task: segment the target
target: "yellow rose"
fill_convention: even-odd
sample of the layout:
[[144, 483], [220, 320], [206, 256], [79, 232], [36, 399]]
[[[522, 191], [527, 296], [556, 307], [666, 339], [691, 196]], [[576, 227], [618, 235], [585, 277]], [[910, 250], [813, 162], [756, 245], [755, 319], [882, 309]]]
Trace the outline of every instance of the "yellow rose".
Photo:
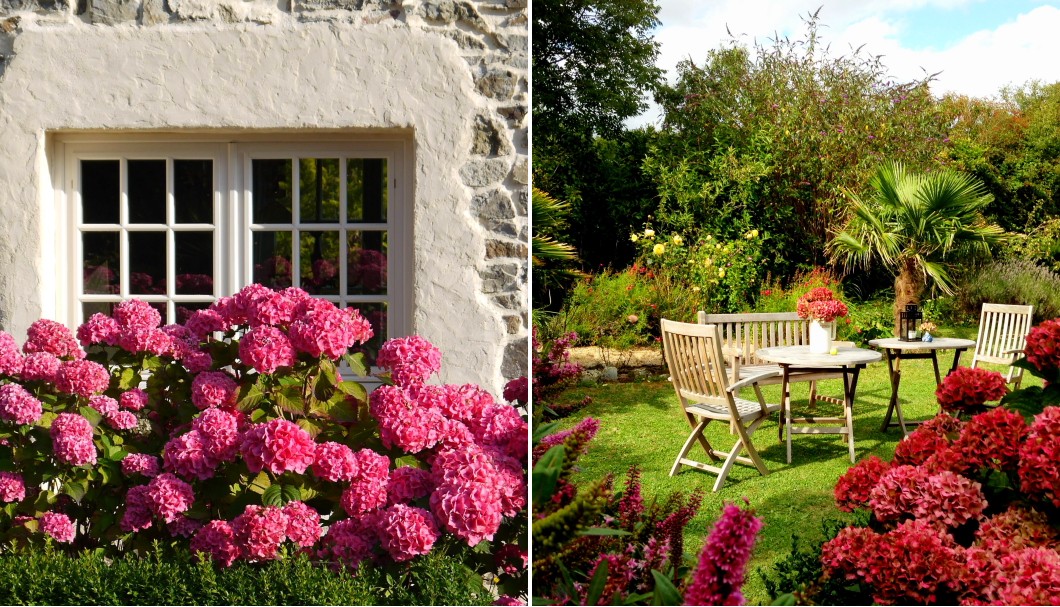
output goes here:
[[653, 253], [658, 256], [664, 254], [665, 250], [665, 244], [660, 243], [653, 246]]
[[674, 235], [672, 239], [675, 244], [677, 245], [681, 245], [683, 241], [682, 237], [679, 235]]
[[644, 230], [644, 236], [648, 238], [653, 238], [655, 234], [654, 230], [653, 230], [649, 228]]
[[707, 257], [705, 261], [705, 265], [708, 266], [712, 265], [713, 261], [712, 258]]
[[700, 287], [696, 286], [695, 286], [691, 289], [695, 292], [699, 292], [700, 291]]
[[721, 249], [722, 247], [723, 246], [719, 243], [718, 242], [715, 246], [716, 249]]
[[753, 238], [757, 238], [759, 234], [759, 232], [757, 229], [753, 229], [751, 232], [752, 239]]
[[721, 267], [718, 271], [718, 274], [719, 278], [724, 278], [724, 277], [726, 273], [724, 269], [722, 268]]
[[637, 242], [638, 240], [638, 236], [635, 234], [631, 234], [631, 238], [630, 236], [632, 242]]
[[708, 234], [706, 237], [707, 240], [711, 240], [712, 238], [712, 236]]

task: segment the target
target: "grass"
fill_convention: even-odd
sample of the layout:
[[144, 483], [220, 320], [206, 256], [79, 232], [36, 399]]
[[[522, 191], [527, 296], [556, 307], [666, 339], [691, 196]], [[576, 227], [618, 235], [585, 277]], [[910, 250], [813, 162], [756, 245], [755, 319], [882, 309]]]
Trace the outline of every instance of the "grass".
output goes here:
[[[591, 415], [601, 421], [600, 430], [587, 453], [579, 461], [580, 470], [573, 479], [580, 484], [612, 472], [619, 475], [615, 486], [621, 486], [623, 474], [632, 464], [641, 467], [644, 498], [663, 497], [674, 491], [690, 492], [699, 489], [707, 492], [702, 509], [686, 530], [686, 540], [690, 554], [697, 553], [709, 528], [725, 502], [747, 499], [766, 523], [754, 551], [750, 569], [767, 568], [790, 552], [793, 533], [807, 539], [822, 537], [821, 522], [828, 519], [848, 520], [850, 516], [835, 509], [832, 492], [837, 479], [851, 466], [844, 435], [793, 435], [792, 463], [787, 465], [785, 443], [779, 442], [776, 415], [751, 437], [771, 474], [762, 477], [753, 467], [735, 464], [724, 486], [716, 493], [710, 492], [716, 476], [685, 466], [672, 478], [667, 475], [690, 429], [681, 413], [671, 385], [661, 377], [650, 381], [582, 386], [570, 389], [557, 400], [574, 403], [589, 395], [594, 401], [563, 422], [564, 429]], [[891, 391], [885, 361], [869, 365], [860, 375], [854, 407], [854, 434], [857, 461], [874, 454], [889, 461], [901, 436], [900, 428], [880, 431]], [[899, 401], [907, 420], [928, 419], [936, 413], [935, 383], [930, 360], [907, 360], [903, 362]], [[761, 576], [751, 573], [744, 589], [747, 604], [770, 604]], [[714, 422], [707, 428], [708, 439], [717, 449], [726, 450], [734, 443], [727, 426]], [[795, 383], [792, 390], [794, 413], [805, 410], [809, 384]], [[843, 390], [838, 379], [819, 383], [819, 395], [840, 396]], [[975, 338], [975, 328], [944, 329], [945, 336]], [[768, 403], [779, 403], [780, 385], [762, 388]], [[842, 415], [841, 407], [819, 403], [818, 415]], [[952, 352], [940, 352], [940, 368], [944, 374], [952, 360]], [[1025, 374], [1022, 386], [1040, 385], [1040, 380]], [[707, 459], [698, 445], [691, 453], [694, 459]], [[970, 364], [971, 352], [964, 352], [960, 363]]]

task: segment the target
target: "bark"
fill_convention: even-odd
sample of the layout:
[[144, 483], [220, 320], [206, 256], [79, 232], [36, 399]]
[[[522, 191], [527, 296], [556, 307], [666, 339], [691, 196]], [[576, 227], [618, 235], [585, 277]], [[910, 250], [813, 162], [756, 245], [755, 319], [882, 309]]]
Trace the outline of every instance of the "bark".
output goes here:
[[907, 304], [920, 304], [924, 286], [923, 273], [912, 258], [904, 260], [895, 281], [894, 328], [894, 335], [899, 337], [900, 312], [904, 310]]

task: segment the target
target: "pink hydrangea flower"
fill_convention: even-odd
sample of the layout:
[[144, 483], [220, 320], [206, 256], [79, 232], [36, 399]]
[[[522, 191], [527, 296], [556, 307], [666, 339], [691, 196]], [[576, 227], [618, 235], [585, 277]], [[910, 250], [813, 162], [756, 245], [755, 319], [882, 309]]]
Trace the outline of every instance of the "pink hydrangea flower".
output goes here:
[[110, 375], [106, 368], [99, 364], [88, 360], [71, 360], [63, 361], [56, 376], [55, 385], [58, 391], [69, 394], [75, 394], [86, 398], [92, 395], [106, 390], [110, 382]]
[[1026, 357], [1029, 362], [1042, 372], [1060, 367], [1060, 319], [1054, 319], [1045, 321], [1030, 330], [1026, 340]]
[[26, 355], [20, 373], [20, 378], [24, 381], [40, 381], [48, 383], [55, 383], [61, 364], [60, 359], [50, 353], [44, 352], [39, 352]]
[[507, 405], [496, 405], [482, 409], [482, 415], [470, 422], [469, 427], [480, 444], [497, 446], [508, 451], [511, 456], [524, 458], [527, 450], [528, 425], [515, 408]]
[[426, 497], [430, 494], [434, 487], [431, 473], [426, 470], [410, 466], [404, 466], [394, 469], [390, 474], [387, 490], [387, 503], [391, 505], [402, 503], [408, 503], [418, 499]]
[[302, 474], [315, 460], [316, 447], [311, 436], [295, 423], [281, 419], [276, 419], [254, 426], [243, 434], [240, 450], [248, 469], [255, 473], [265, 469], [276, 475], [289, 470]]
[[89, 398], [89, 406], [97, 411], [104, 417], [111, 413], [117, 412], [119, 408], [118, 402], [112, 398], [104, 395], [94, 395]]
[[295, 351], [287, 337], [280, 329], [269, 326], [258, 326], [249, 330], [239, 343], [239, 353], [242, 361], [262, 374], [270, 374], [282, 367], [292, 367], [295, 363]]
[[20, 373], [23, 365], [23, 357], [16, 342], [12, 336], [5, 332], [0, 331], [0, 375], [16, 376]]
[[377, 541], [373, 533], [369, 532], [357, 519], [344, 519], [330, 525], [321, 543], [320, 558], [331, 561], [337, 566], [343, 566], [352, 571], [356, 570], [361, 562], [372, 557], [373, 549]]
[[1000, 373], [982, 368], [959, 367], [947, 376], [936, 390], [936, 396], [941, 407], [947, 411], [970, 411], [975, 412], [987, 402], [999, 400], [1007, 394], [1008, 390], [1004, 377]]
[[685, 605], [743, 605], [741, 589], [746, 575], [746, 569], [757, 536], [764, 523], [749, 510], [743, 510], [732, 504], [728, 504], [724, 508], [721, 515], [708, 536], [700, 556], [699, 564], [685, 593]]
[[201, 553], [207, 555], [215, 562], [224, 567], [229, 567], [240, 555], [240, 550], [235, 541], [235, 533], [228, 521], [220, 520], [212, 520], [196, 532], [190, 544], [191, 551], [196, 554]]
[[148, 454], [138, 453], [132, 453], [123, 458], [121, 463], [123, 473], [128, 476], [135, 474], [140, 474], [148, 478], [155, 478], [161, 471], [161, 464], [159, 458]]
[[929, 477], [923, 487], [921, 496], [911, 513], [916, 519], [939, 525], [944, 528], [955, 528], [973, 519], [979, 519], [987, 506], [987, 502], [978, 483], [949, 471], [944, 471]]
[[912, 513], [924, 494], [926, 483], [930, 473], [923, 469], [911, 466], [898, 466], [890, 469], [881, 476], [876, 485], [870, 492], [869, 505], [878, 520], [885, 521], [897, 519], [903, 515]]
[[341, 505], [350, 516], [358, 516], [383, 507], [386, 503], [389, 478], [389, 458], [366, 448], [355, 453], [358, 465], [358, 473], [341, 497]]
[[312, 467], [313, 473], [321, 479], [334, 482], [351, 480], [357, 475], [359, 470], [355, 454], [348, 446], [335, 442], [330, 441], [316, 445], [315, 461]]
[[470, 546], [474, 546], [484, 540], [492, 540], [502, 521], [502, 508], [499, 496], [495, 489], [487, 485], [476, 483], [472, 484], [442, 484], [431, 494], [430, 501], [431, 511], [444, 528], [463, 540]]
[[64, 543], [72, 543], [76, 535], [76, 527], [74, 523], [66, 514], [54, 512], [46, 512], [39, 518], [40, 530], [52, 538], [57, 542]]
[[323, 533], [320, 520], [320, 515], [312, 508], [300, 501], [290, 501], [281, 509], [289, 522], [285, 532], [288, 539], [300, 547], [307, 548], [313, 546], [321, 537]]
[[990, 580], [988, 593], [985, 598], [990, 604], [1005, 605], [1060, 605], [1060, 554], [1055, 550], [1044, 548], [1024, 548], [1003, 556], [998, 564], [995, 575]]
[[118, 339], [118, 345], [129, 352], [138, 353], [144, 352], [160, 356], [171, 356], [176, 352], [174, 341], [167, 333], [160, 329], [156, 328], [149, 329], [145, 328], [130, 328], [121, 330]]
[[836, 484], [834, 491], [836, 503], [839, 509], [848, 512], [852, 512], [856, 509], [867, 505], [871, 492], [881, 477], [890, 469], [890, 465], [882, 461], [878, 456], [871, 456], [852, 467], [840, 477]]
[[148, 303], [141, 300], [132, 299], [121, 302], [114, 307], [113, 317], [123, 332], [137, 329], [148, 330], [158, 328], [161, 324], [161, 314]]
[[59, 462], [76, 466], [96, 463], [97, 454], [93, 439], [93, 429], [88, 420], [78, 414], [68, 413], [61, 413], [53, 420], [50, 432], [53, 443], [53, 450]]
[[192, 421], [193, 430], [201, 435], [203, 449], [207, 457], [216, 462], [225, 462], [234, 461], [237, 456], [241, 439], [240, 428], [240, 419], [236, 414], [224, 409], [214, 408], [204, 411]]
[[125, 502], [126, 508], [119, 526], [126, 532], [134, 532], [149, 528], [153, 525], [154, 514], [150, 505], [148, 494], [148, 485], [139, 485], [130, 488], [126, 493]]
[[121, 408], [131, 411], [140, 411], [148, 404], [148, 393], [139, 388], [135, 388], [122, 393], [119, 399], [119, 404]]
[[82, 347], [86, 347], [96, 344], [116, 345], [119, 333], [119, 327], [117, 321], [109, 316], [99, 313], [95, 313], [84, 323], [77, 330], [77, 337]]
[[163, 473], [151, 480], [144, 494], [148, 506], [152, 513], [168, 523], [174, 521], [181, 514], [190, 509], [194, 502], [194, 495], [192, 487], [187, 483], [170, 473]]
[[11, 383], [0, 385], [0, 419], [22, 425], [36, 423], [43, 415], [42, 403], [19, 384]]
[[0, 471], [0, 502], [18, 502], [25, 499], [25, 485], [21, 475], [14, 473]]
[[458, 449], [447, 448], [439, 450], [432, 464], [432, 473], [437, 484], [447, 483], [464, 485], [477, 484], [496, 486], [497, 480], [497, 473], [490, 458], [482, 448], [476, 445], [470, 444]]
[[959, 453], [965, 464], [965, 470], [976, 471], [983, 467], [1005, 471], [1016, 471], [1019, 460], [1019, 449], [1029, 431], [1022, 416], [1005, 408], [998, 408], [976, 415], [964, 425], [959, 438], [952, 446]]
[[509, 596], [505, 594], [500, 596], [493, 604], [495, 606], [523, 606], [527, 604], [518, 598]]
[[280, 545], [285, 541], [288, 525], [288, 518], [280, 508], [271, 506], [265, 507], [249, 505], [244, 512], [235, 518], [231, 524], [236, 544], [242, 548], [243, 552], [247, 558], [266, 560], [277, 558]]
[[104, 416], [106, 423], [112, 428], [118, 430], [126, 430], [134, 428], [138, 426], [138, 419], [135, 414], [129, 411], [114, 411]]
[[428, 409], [419, 408], [415, 409], [394, 409], [392, 414], [379, 418], [379, 425], [380, 437], [384, 445], [388, 448], [395, 446], [408, 453], [417, 453], [435, 446], [443, 436], [442, 431], [444, 418], [439, 410], [434, 408]]
[[179, 516], [172, 522], [166, 525], [172, 537], [191, 537], [204, 525], [201, 521], [185, 516]]
[[509, 381], [505, 386], [502, 395], [505, 400], [513, 403], [524, 404], [529, 403], [529, 384], [527, 376], [523, 376]]
[[377, 359], [377, 365], [391, 370], [391, 377], [397, 385], [405, 387], [422, 384], [432, 375], [441, 369], [441, 352], [425, 339], [416, 335], [388, 340], [380, 349]]
[[199, 341], [203, 341], [208, 336], [216, 332], [222, 332], [228, 330], [228, 324], [219, 312], [213, 309], [208, 309], [204, 310], [196, 310], [190, 315], [185, 324], [188, 329]]
[[491, 448], [487, 450], [491, 457], [495, 475], [494, 485], [499, 495], [502, 515], [508, 517], [515, 517], [527, 504], [527, 486], [522, 464], [517, 460]]
[[31, 324], [27, 332], [28, 339], [23, 346], [23, 351], [27, 354], [38, 352], [47, 352], [59, 358], [80, 359], [85, 358], [85, 353], [80, 347], [70, 330], [63, 324], [47, 319], [40, 319]]
[[212, 407], [234, 406], [238, 392], [238, 384], [232, 377], [223, 372], [204, 372], [196, 376], [192, 383], [191, 396], [193, 404], [200, 409], [206, 409]]
[[1013, 504], [1005, 511], [989, 517], [982, 521], [975, 535], [975, 545], [995, 554], [1005, 554], [1019, 549], [1043, 547], [1056, 550], [1060, 549], [1060, 532], [1051, 525], [1047, 515], [1032, 508], [1017, 504]]
[[182, 362], [185, 368], [191, 373], [201, 373], [209, 371], [213, 368], [213, 360], [212, 356], [209, 352], [201, 350], [190, 350], [183, 355]]
[[440, 534], [429, 511], [401, 504], [396, 504], [385, 510], [378, 519], [378, 533], [382, 546], [395, 561], [400, 562], [408, 561], [417, 556], [429, 553]]
[[1050, 406], [1037, 415], [1023, 444], [1020, 448], [1018, 468], [1022, 491], [1030, 495], [1041, 497], [1052, 502], [1055, 506], [1060, 507], [1060, 407]]
[[287, 326], [293, 319], [296, 305], [298, 301], [284, 292], [270, 291], [267, 295], [253, 299], [246, 309], [248, 323], [251, 327], [266, 326]]
[[[333, 305], [316, 304], [291, 323], [289, 331], [290, 340], [295, 349], [315, 357], [324, 355], [333, 360], [337, 360], [346, 353], [349, 348], [359, 343], [364, 343], [372, 337], [373, 333], [368, 321], [364, 319], [356, 309], [352, 308], [339, 309]], [[306, 308], [303, 301], [296, 310]]]
[[169, 440], [163, 450], [163, 458], [164, 468], [188, 479], [194, 478], [205, 480], [214, 476], [218, 461], [211, 457], [207, 451], [206, 441], [201, 433], [195, 429]]

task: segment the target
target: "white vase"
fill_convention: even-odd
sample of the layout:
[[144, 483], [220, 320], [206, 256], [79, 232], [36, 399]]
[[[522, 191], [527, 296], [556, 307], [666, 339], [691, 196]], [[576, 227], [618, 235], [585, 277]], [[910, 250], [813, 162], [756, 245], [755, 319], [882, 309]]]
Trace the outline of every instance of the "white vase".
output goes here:
[[825, 354], [830, 353], [832, 346], [832, 327], [831, 323], [814, 320], [809, 325], [809, 342], [810, 352], [814, 354]]

